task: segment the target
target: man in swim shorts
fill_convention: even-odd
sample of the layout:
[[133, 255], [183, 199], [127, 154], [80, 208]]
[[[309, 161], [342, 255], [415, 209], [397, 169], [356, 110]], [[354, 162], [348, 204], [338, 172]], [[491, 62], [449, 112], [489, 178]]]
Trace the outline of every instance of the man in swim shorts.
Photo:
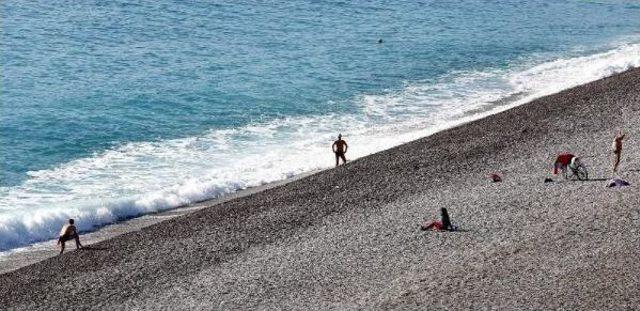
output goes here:
[[74, 224], [74, 219], [69, 219], [69, 223], [63, 226], [57, 244], [61, 246], [60, 254], [64, 253], [65, 246], [65, 242], [75, 238], [76, 248], [79, 249], [83, 247], [80, 242], [78, 233], [76, 228]]
[[625, 134], [622, 134], [622, 130], [618, 130], [614, 139], [612, 148], [614, 153], [615, 159], [613, 170], [615, 172], [617, 172], [618, 166], [620, 161], [622, 148], [622, 140], [625, 138]]
[[332, 149], [335, 154], [336, 160], [336, 168], [339, 164], [339, 159], [341, 158], [343, 162], [343, 164], [346, 164], [345, 152], [346, 154], [348, 147], [347, 143], [343, 140], [342, 141], [342, 136], [340, 133], [338, 136], [338, 140], [335, 141], [332, 146]]

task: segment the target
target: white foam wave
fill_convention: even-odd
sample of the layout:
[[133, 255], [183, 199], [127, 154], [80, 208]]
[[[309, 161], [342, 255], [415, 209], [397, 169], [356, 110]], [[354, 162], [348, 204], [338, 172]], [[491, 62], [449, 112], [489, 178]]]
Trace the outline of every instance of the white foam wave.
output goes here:
[[[242, 189], [284, 179], [303, 172], [331, 167], [334, 159], [328, 148], [337, 132], [343, 132], [350, 145], [349, 158], [355, 159], [452, 126], [504, 110], [532, 99], [604, 77], [640, 65], [640, 44], [628, 44], [606, 52], [582, 57], [554, 60], [524, 69], [498, 70], [452, 74], [434, 83], [414, 83], [399, 91], [381, 95], [365, 95], [355, 99], [362, 113], [285, 119], [233, 129], [211, 131], [200, 136], [156, 142], [131, 143], [93, 156], [69, 162], [53, 169], [30, 172], [28, 180], [18, 186], [0, 188], [0, 250], [6, 250], [53, 238], [67, 218], [76, 218], [80, 230], [89, 230], [126, 218], [169, 209], [226, 194]], [[516, 95], [518, 100], [502, 101]]]

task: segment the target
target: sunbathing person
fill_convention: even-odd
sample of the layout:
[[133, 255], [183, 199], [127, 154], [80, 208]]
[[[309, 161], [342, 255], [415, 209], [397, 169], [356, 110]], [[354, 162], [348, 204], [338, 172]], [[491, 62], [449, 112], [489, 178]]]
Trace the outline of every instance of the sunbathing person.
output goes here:
[[426, 223], [421, 226], [421, 230], [426, 231], [426, 230], [445, 231], [456, 231], [457, 227], [451, 224], [450, 218], [446, 208], [441, 208], [441, 221], [436, 221], [429, 223], [431, 224], [426, 224]]
[[80, 242], [78, 233], [76, 228], [74, 224], [74, 219], [69, 219], [69, 223], [63, 226], [57, 244], [61, 246], [60, 254], [64, 253], [65, 246], [65, 242], [74, 239], [76, 244], [76, 248], [79, 249], [83, 247]]

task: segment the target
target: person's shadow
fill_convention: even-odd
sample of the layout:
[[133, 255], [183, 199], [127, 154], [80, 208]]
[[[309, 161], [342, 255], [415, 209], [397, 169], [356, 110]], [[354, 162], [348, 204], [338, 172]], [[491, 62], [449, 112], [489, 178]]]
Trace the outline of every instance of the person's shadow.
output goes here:
[[587, 182], [591, 182], [606, 181], [610, 179], [602, 178], [589, 178], [591, 179], [583, 180], [581, 180]]
[[471, 232], [471, 230], [462, 228], [458, 228], [458, 229], [453, 231], [449, 231], [447, 232], [455, 233], [457, 232], [462, 233]]
[[104, 251], [109, 249], [105, 247], [89, 246], [84, 246], [83, 245], [82, 250], [95, 251]]

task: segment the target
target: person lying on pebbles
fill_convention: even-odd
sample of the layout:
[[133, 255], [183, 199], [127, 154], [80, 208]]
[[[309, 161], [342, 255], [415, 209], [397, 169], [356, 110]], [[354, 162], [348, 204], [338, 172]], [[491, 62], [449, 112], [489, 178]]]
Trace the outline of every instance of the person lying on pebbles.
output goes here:
[[421, 226], [421, 230], [426, 231], [426, 230], [443, 231], [457, 231], [458, 227], [452, 224], [447, 210], [446, 208], [441, 208], [441, 221], [434, 221], [429, 224], [425, 223]]

